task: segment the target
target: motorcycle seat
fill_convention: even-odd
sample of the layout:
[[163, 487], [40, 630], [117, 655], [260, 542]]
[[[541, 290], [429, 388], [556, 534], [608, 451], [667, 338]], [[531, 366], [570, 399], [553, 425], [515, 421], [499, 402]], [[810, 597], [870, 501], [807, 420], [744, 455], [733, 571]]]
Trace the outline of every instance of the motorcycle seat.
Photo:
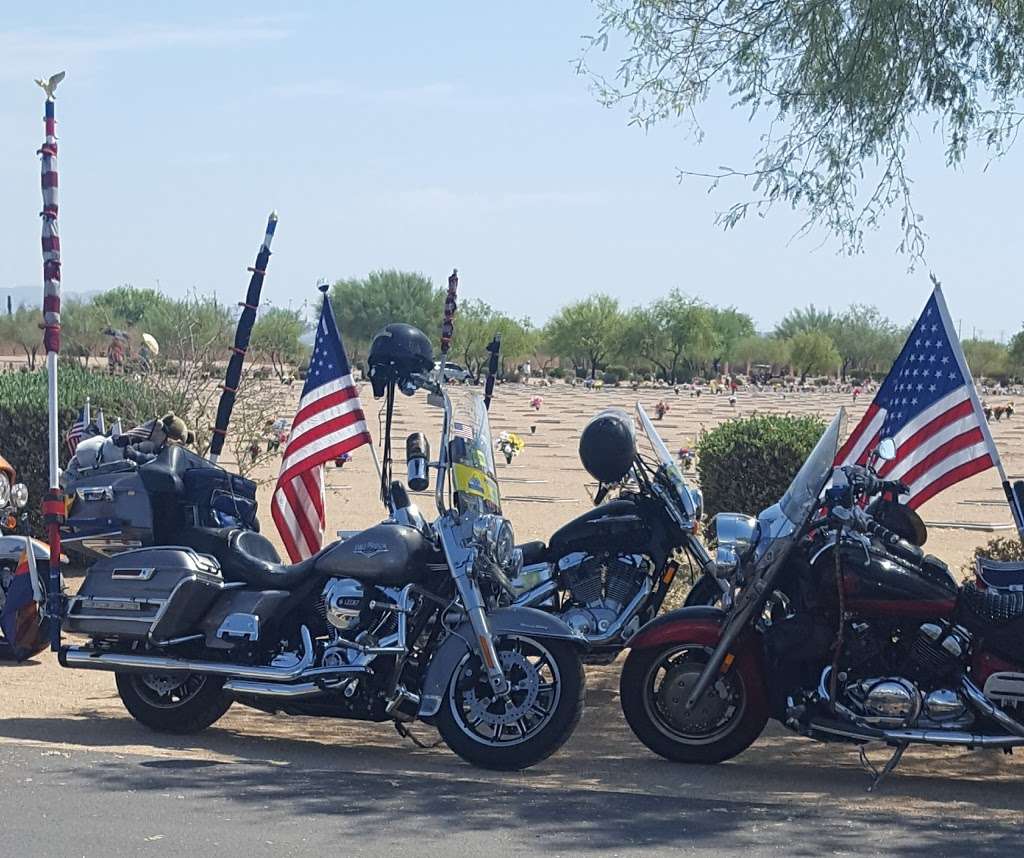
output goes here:
[[1024, 561], [998, 561], [987, 558], [979, 557], [976, 561], [976, 571], [978, 579], [984, 583], [988, 588], [1007, 590], [1024, 590]]
[[542, 540], [534, 540], [536, 541], [527, 542], [517, 546], [522, 551], [523, 566], [528, 566], [538, 564], [546, 561], [547, 557], [547, 546]]
[[309, 579], [310, 573], [314, 572], [317, 560], [323, 552], [291, 565], [282, 563], [275, 548], [266, 538], [255, 532], [237, 528], [215, 528], [191, 527], [182, 534], [185, 544], [199, 552], [212, 555], [219, 563], [225, 580], [246, 583], [260, 590], [290, 590]]

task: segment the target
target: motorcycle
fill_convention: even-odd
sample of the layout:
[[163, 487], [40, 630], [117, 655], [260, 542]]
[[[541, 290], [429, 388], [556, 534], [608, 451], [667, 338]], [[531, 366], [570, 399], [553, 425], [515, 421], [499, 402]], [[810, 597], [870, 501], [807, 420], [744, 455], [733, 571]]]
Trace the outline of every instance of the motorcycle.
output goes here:
[[[589, 472], [599, 483], [594, 509], [570, 521], [554, 533], [546, 544], [540, 541], [521, 544], [522, 572], [512, 580], [517, 605], [539, 607], [553, 614], [586, 638], [591, 647], [584, 659], [589, 663], [609, 663], [621, 652], [632, 635], [657, 615], [685, 556], [695, 569], [705, 569], [711, 561], [699, 537], [703, 500], [699, 490], [688, 487], [679, 467], [639, 402], [635, 414], [654, 456], [638, 454], [634, 426], [627, 413], [614, 408], [601, 412], [590, 421], [581, 435], [580, 457]], [[617, 497], [607, 501], [608, 494], [617, 488]]]
[[[487, 411], [481, 397], [467, 388], [449, 389], [444, 375], [432, 373], [433, 359], [413, 371], [383, 360], [375, 367], [374, 394], [387, 397], [383, 482], [392, 515], [384, 522], [333, 544], [295, 565], [283, 565], [266, 537], [243, 527], [188, 526], [179, 532], [180, 543], [132, 550], [99, 560], [89, 569], [79, 593], [69, 600], [64, 629], [90, 638], [85, 645], [63, 647], [58, 658], [64, 667], [114, 671], [119, 696], [131, 716], [152, 729], [192, 734], [214, 724], [235, 701], [264, 711], [394, 723], [404, 736], [414, 720], [434, 724], [449, 747], [467, 761], [486, 768], [510, 770], [533, 766], [557, 750], [571, 734], [583, 709], [584, 679], [580, 655], [587, 641], [552, 615], [510, 603], [509, 574], [514, 575], [514, 540], [509, 522], [502, 516]], [[415, 432], [410, 475], [419, 486], [435, 468], [437, 518], [429, 523], [410, 500], [403, 484], [389, 479], [391, 423], [397, 388], [408, 395], [424, 389], [443, 412], [439, 461], [431, 463], [425, 437]], [[138, 468], [144, 488], [187, 501], [184, 485], [189, 460], [180, 446], [169, 446]], [[392, 349], [404, 336], [419, 335], [429, 352], [429, 341], [413, 328], [391, 325], [380, 338]]]
[[[716, 572], [736, 594], [731, 609], [695, 605], [664, 615], [643, 628], [630, 642], [631, 650], [621, 674], [621, 701], [628, 724], [647, 747], [670, 760], [714, 764], [738, 755], [757, 739], [771, 716], [796, 733], [828, 742], [865, 743], [880, 742], [895, 749], [882, 771], [876, 771], [872, 789], [894, 769], [909, 744], [1011, 749], [1024, 744], [1024, 595], [1019, 591], [981, 590], [972, 582], [959, 586], [947, 566], [872, 517], [862, 505], [889, 488], [872, 470], [858, 466], [832, 469], [847, 417], [840, 410], [779, 502], [754, 519], [732, 514], [719, 515]], [[886, 438], [876, 452], [883, 461], [895, 455], [895, 445]]]
[[38, 571], [49, 563], [49, 547], [27, 535], [27, 507], [29, 492], [25, 484], [17, 482], [14, 468], [0, 455], [0, 660], [24, 661], [43, 650], [49, 641], [49, 619], [44, 616], [40, 606], [45, 605], [45, 580]]

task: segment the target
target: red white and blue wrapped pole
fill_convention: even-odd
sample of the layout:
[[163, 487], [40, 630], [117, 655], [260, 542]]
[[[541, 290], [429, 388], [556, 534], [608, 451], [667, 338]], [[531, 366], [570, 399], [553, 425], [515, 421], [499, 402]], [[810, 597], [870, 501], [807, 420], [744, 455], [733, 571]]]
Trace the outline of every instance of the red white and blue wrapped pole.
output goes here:
[[44, 81], [36, 81], [46, 94], [44, 121], [46, 139], [38, 152], [41, 158], [42, 222], [41, 240], [43, 263], [43, 343], [46, 353], [48, 389], [49, 488], [43, 503], [44, 520], [48, 530], [50, 556], [46, 612], [51, 621], [51, 648], [55, 653], [60, 648], [60, 618], [62, 614], [62, 600], [60, 566], [61, 550], [60, 529], [65, 513], [63, 493], [60, 484], [57, 380], [58, 360], [61, 344], [61, 260], [59, 232], [57, 227], [58, 201], [57, 143], [54, 104], [56, 87], [64, 77], [63, 71]]
[[454, 332], [454, 317], [457, 309], [458, 269], [454, 269], [448, 280], [448, 287], [444, 307], [444, 314], [441, 329], [440, 345], [441, 343], [440, 380], [444, 380], [445, 363], [449, 352]]

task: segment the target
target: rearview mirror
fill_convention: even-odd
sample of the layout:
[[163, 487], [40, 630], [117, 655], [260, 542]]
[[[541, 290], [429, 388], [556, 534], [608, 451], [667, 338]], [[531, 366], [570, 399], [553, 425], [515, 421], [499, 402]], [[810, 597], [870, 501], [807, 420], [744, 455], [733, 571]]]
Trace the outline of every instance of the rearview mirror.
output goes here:
[[891, 461], [896, 458], [897, 450], [896, 444], [893, 438], [887, 437], [880, 441], [875, 451], [877, 458], [882, 461]]

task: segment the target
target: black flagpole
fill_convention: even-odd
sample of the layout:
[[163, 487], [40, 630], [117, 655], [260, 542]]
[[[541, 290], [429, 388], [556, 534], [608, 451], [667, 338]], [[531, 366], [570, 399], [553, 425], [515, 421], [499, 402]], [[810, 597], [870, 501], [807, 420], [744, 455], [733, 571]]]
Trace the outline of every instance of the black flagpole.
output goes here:
[[223, 448], [240, 381], [245, 354], [249, 346], [251, 334], [256, 318], [267, 267], [271, 253], [270, 247], [278, 220], [276, 212], [272, 212], [269, 216], [264, 240], [259, 250], [254, 267], [248, 269], [252, 274], [236, 330], [234, 342], [219, 403], [208, 457], [211, 462], [217, 463]]

